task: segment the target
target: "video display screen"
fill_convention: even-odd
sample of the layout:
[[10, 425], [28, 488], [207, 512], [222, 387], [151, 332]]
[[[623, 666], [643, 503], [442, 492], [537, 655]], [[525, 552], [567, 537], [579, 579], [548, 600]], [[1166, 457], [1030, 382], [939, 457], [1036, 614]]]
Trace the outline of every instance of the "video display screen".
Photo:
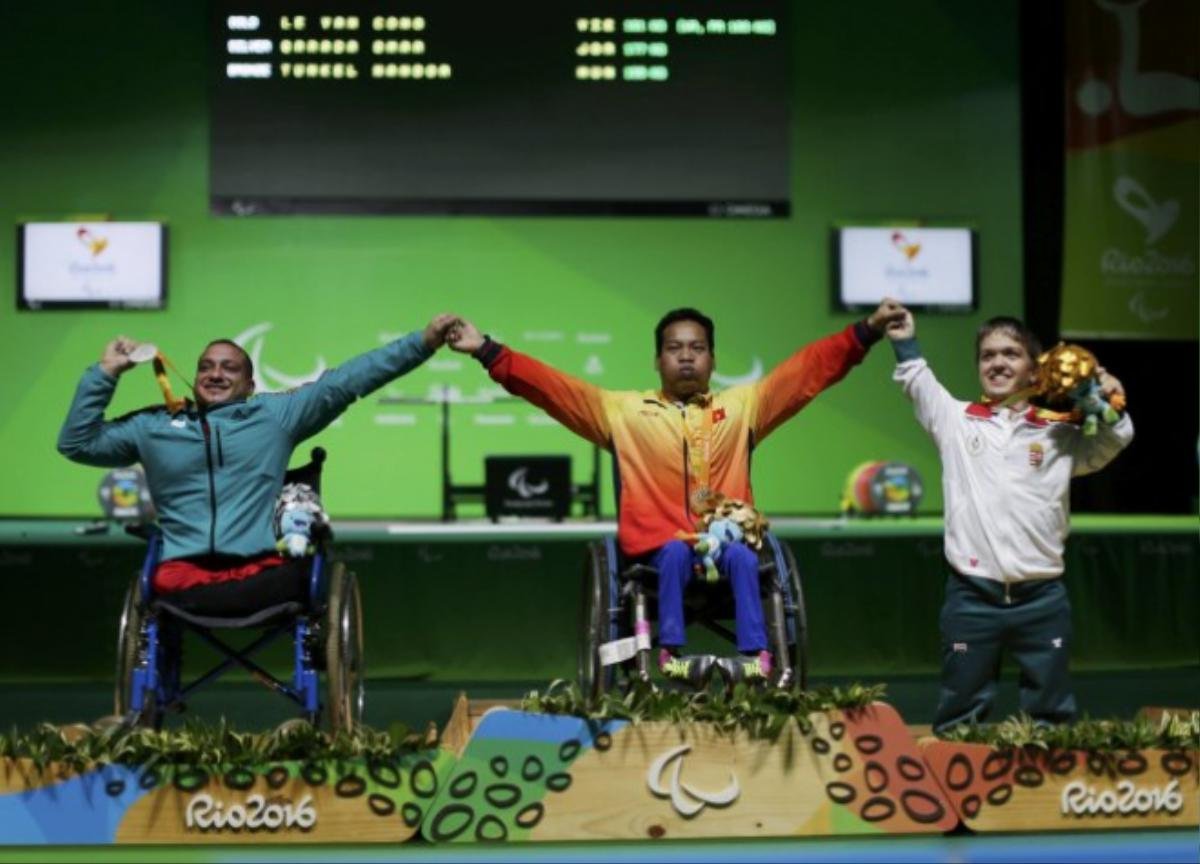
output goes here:
[[911, 307], [950, 311], [973, 309], [976, 303], [976, 235], [971, 229], [964, 227], [841, 227], [834, 231], [833, 252], [836, 264], [835, 307], [856, 311], [873, 308], [885, 297], [891, 297]]
[[786, 3], [779, 0], [482, 4], [460, 0], [409, 3], [359, 0], [320, 3], [213, 0], [210, 204], [216, 214], [343, 213], [678, 215], [749, 218], [789, 215], [789, 39]]
[[17, 230], [18, 289], [17, 303], [18, 309], [38, 309], [62, 307], [162, 308], [166, 302], [166, 226], [155, 222], [39, 222], [19, 224]]

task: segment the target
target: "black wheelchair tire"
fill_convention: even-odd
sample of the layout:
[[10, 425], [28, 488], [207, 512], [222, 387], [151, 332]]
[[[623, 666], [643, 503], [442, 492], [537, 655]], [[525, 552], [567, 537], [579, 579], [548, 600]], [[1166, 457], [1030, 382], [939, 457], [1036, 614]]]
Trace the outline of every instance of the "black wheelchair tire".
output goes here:
[[116, 663], [114, 685], [114, 715], [125, 716], [131, 709], [132, 674], [137, 662], [142, 616], [137, 600], [140, 590], [139, 579], [136, 575], [126, 593], [119, 622], [116, 649]]
[[361, 599], [356, 576], [340, 562], [333, 565], [324, 624], [327, 688], [326, 713], [331, 731], [352, 731], [361, 723], [365, 696]]
[[[116, 668], [114, 687], [114, 715], [126, 717], [132, 710], [132, 676], [139, 659], [142, 631], [145, 618], [139, 601], [140, 593], [140, 576], [135, 576], [126, 593], [118, 629]], [[142, 710], [135, 720], [139, 727], [159, 729], [163, 723], [157, 700], [157, 694], [150, 692], [145, 695]]]
[[593, 542], [588, 544], [588, 550], [583, 570], [580, 631], [578, 647], [578, 680], [581, 693], [589, 704], [594, 704], [611, 688], [615, 675], [612, 669], [601, 665], [599, 659], [599, 646], [610, 638], [609, 633], [610, 623], [608, 610], [611, 606], [608, 552], [604, 542]]
[[794, 607], [794, 641], [788, 647], [791, 663], [795, 677], [795, 686], [802, 691], [807, 689], [808, 679], [808, 641], [806, 608], [799, 568], [791, 548], [785, 541], [781, 540], [779, 544], [782, 551], [787, 571]]

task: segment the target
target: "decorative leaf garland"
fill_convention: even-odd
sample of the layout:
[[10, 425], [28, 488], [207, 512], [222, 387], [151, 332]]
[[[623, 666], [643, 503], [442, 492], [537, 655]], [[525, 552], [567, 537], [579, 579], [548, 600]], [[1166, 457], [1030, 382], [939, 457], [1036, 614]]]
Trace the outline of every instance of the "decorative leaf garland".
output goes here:
[[523, 700], [522, 709], [530, 712], [579, 716], [595, 720], [619, 719], [632, 722], [709, 723], [729, 732], [742, 728], [755, 737], [775, 738], [793, 717], [805, 732], [810, 728], [809, 714], [836, 709], [860, 709], [884, 697], [886, 686], [854, 684], [844, 687], [822, 687], [804, 691], [757, 688], [738, 683], [730, 692], [724, 689], [693, 691], [659, 689], [647, 684], [635, 684], [626, 693], [606, 693], [594, 704], [590, 704], [574, 682], [560, 679], [551, 682], [545, 692], [531, 691]]
[[[624, 693], [607, 693], [591, 706], [575, 684], [561, 679], [552, 682], [544, 692], [531, 691], [522, 702], [523, 711], [572, 715], [597, 720], [619, 719], [632, 722], [711, 723], [726, 731], [747, 730], [752, 736], [774, 738], [793, 717], [806, 733], [809, 728], [808, 714], [836, 709], [856, 710], [885, 697], [886, 686], [854, 684], [844, 687], [822, 687], [802, 692], [752, 688], [740, 683], [730, 692], [664, 690], [638, 684]], [[1200, 749], [1200, 712], [1165, 714], [1158, 725], [1142, 717], [1134, 720], [1096, 720], [1088, 718], [1066, 725], [1050, 725], [1021, 714], [994, 724], [958, 726], [939, 736], [945, 740], [984, 744], [1001, 749], [1039, 748], [1049, 750], [1072, 749], [1107, 751], [1154, 748], [1169, 749]]]
[[288, 721], [271, 731], [259, 733], [236, 731], [222, 718], [214, 724], [190, 719], [180, 729], [162, 730], [129, 727], [114, 721], [90, 726], [79, 724], [61, 727], [43, 723], [24, 733], [13, 728], [8, 735], [0, 733], [0, 759], [27, 759], [40, 775], [52, 762], [80, 772], [108, 764], [148, 767], [158, 763], [218, 770], [292, 760], [308, 762], [366, 760], [389, 761], [423, 747], [436, 745], [434, 729], [421, 736], [396, 723], [386, 732], [365, 727], [332, 735], [301, 720]]
[[[179, 729], [158, 731], [115, 724], [57, 726], [44, 723], [26, 732], [0, 733], [0, 759], [26, 759], [41, 774], [54, 762], [77, 772], [108, 764], [148, 767], [159, 763], [216, 770], [284, 761], [306, 761], [394, 760], [413, 751], [437, 745], [433, 724], [421, 735], [398, 723], [383, 731], [365, 727], [332, 735], [301, 720], [289, 721], [271, 731], [255, 733], [234, 730], [224, 718], [212, 724], [190, 719]], [[526, 695], [520, 708], [530, 712], [634, 722], [708, 723], [730, 732], [743, 729], [755, 737], [775, 738], [793, 717], [804, 732], [810, 728], [809, 714], [836, 709], [858, 710], [884, 697], [885, 685], [817, 688], [802, 692], [736, 686], [731, 692], [660, 690], [642, 684], [622, 694], [607, 694], [591, 706], [574, 683], [559, 679]], [[1084, 719], [1071, 725], [1049, 725], [1021, 714], [994, 724], [958, 726], [940, 736], [946, 741], [985, 744], [1000, 749], [1083, 750], [1093, 752], [1145, 749], [1200, 750], [1200, 711], [1164, 714], [1157, 724], [1143, 717], [1129, 721]]]
[[1023, 713], [994, 724], [957, 726], [939, 737], [956, 742], [985, 744], [1000, 749], [1083, 750], [1093, 752], [1150, 749], [1200, 749], [1200, 710], [1187, 713], [1164, 713], [1158, 725], [1143, 717], [1132, 720], [1098, 720], [1086, 718], [1069, 725], [1054, 725], [1037, 721]]

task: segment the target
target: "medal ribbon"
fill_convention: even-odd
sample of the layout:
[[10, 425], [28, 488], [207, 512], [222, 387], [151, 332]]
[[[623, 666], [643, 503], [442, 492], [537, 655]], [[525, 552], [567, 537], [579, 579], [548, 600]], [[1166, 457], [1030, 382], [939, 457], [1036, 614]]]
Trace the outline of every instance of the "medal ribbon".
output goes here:
[[703, 515], [706, 503], [711, 494], [710, 481], [710, 467], [713, 426], [710, 395], [705, 394], [695, 397], [685, 408], [684, 429], [688, 444], [689, 466], [689, 477], [693, 490], [689, 504], [693, 513], [697, 515]]
[[153, 368], [155, 377], [164, 397], [169, 413], [175, 415], [186, 406], [188, 400], [174, 396], [167, 371], [168, 366], [190, 389], [190, 385], [175, 365], [159, 350], [153, 359]]

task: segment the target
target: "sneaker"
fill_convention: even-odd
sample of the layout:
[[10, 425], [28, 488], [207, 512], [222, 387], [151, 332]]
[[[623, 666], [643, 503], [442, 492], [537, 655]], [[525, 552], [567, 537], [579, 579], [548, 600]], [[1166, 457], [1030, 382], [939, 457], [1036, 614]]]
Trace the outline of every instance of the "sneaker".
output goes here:
[[772, 653], [765, 649], [760, 651], [758, 655], [750, 661], [743, 664], [744, 675], [748, 680], [757, 679], [767, 680], [772, 676], [774, 662]]
[[770, 651], [764, 649], [752, 657], [744, 656], [721, 658], [720, 667], [724, 675], [731, 684], [743, 681], [751, 683], [766, 683], [770, 678], [774, 667], [773, 656]]
[[667, 679], [688, 683], [694, 686], [702, 685], [711, 669], [711, 662], [707, 656], [691, 656], [681, 657], [676, 655], [666, 648], [660, 649], [658, 664], [660, 673]]

